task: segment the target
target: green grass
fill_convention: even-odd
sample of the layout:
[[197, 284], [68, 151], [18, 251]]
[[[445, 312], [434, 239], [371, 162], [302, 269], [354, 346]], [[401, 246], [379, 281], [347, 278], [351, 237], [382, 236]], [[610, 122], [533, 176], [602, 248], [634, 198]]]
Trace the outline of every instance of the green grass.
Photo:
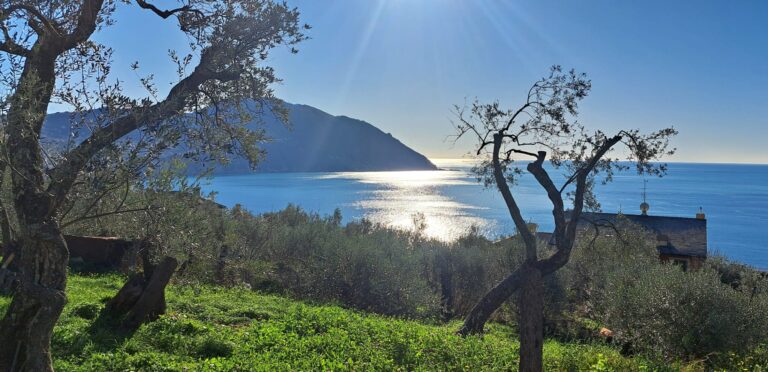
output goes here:
[[[311, 305], [280, 297], [259, 294], [245, 289], [225, 289], [213, 287], [170, 286], [168, 292], [169, 313], [157, 321], [143, 326], [133, 334], [115, 332], [98, 316], [106, 300], [118, 290], [124, 279], [117, 275], [89, 276], [74, 276], [69, 281], [69, 302], [55, 331], [52, 345], [57, 371], [223, 371], [354, 370], [516, 370], [518, 345], [512, 328], [493, 324], [485, 336], [462, 338], [453, 335], [459, 324], [435, 325], [368, 314], [332, 306]], [[645, 359], [623, 357], [615, 349], [605, 345], [565, 344], [547, 340], [544, 347], [546, 370], [636, 371], [679, 368], [653, 365]], [[0, 312], [6, 308], [9, 299], [0, 297]]]

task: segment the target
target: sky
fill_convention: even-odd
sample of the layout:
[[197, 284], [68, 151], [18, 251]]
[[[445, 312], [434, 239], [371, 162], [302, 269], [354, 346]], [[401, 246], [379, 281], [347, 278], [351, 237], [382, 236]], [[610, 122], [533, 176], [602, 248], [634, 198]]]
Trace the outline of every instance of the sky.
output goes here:
[[[768, 1], [690, 1], [408, 0], [287, 0], [302, 12], [302, 21], [312, 26], [297, 55], [279, 47], [267, 61], [284, 81], [276, 87], [276, 96], [289, 102], [311, 105], [329, 113], [363, 119], [431, 158], [460, 158], [470, 150], [472, 141], [454, 143], [446, 138], [453, 133], [452, 108], [476, 97], [482, 101], [498, 100], [507, 108], [519, 106], [531, 84], [546, 74], [553, 63], [587, 73], [593, 84], [592, 94], [582, 102], [580, 120], [586, 127], [612, 132], [633, 127], [648, 131], [674, 125], [680, 132], [672, 144], [679, 150], [669, 161], [702, 162], [768, 163]], [[132, 6], [121, 5], [116, 14], [117, 24], [98, 34], [97, 40], [115, 48], [114, 75], [139, 95], [138, 75], [128, 67], [139, 60], [143, 73], [154, 72], [162, 89], [167, 89], [175, 68], [168, 60], [167, 49], [182, 49], [185, 41], [173, 24]]]

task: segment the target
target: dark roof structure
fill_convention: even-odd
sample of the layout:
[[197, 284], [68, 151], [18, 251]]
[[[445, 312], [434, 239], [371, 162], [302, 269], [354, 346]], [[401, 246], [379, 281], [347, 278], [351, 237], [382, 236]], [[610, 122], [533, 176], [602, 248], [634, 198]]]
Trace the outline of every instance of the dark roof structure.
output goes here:
[[535, 235], [538, 240], [549, 243], [553, 243], [554, 240], [553, 233], [549, 232], [536, 232]]
[[579, 223], [580, 227], [588, 228], [594, 225], [615, 225], [623, 221], [627, 221], [642, 227], [650, 233], [654, 234], [657, 240], [657, 247], [661, 255], [707, 257], [707, 231], [706, 218], [695, 218], [660, 216], [604, 213], [582, 213]]

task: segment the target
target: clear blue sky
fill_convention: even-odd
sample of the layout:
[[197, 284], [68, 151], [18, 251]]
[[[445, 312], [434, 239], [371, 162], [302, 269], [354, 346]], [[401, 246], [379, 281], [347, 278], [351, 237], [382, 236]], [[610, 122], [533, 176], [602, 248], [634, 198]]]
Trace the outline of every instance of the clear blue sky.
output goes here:
[[[290, 102], [308, 104], [328, 112], [366, 120], [430, 157], [459, 157], [469, 150], [469, 142], [453, 146], [444, 138], [451, 133], [451, 106], [476, 96], [482, 100], [498, 99], [510, 107], [519, 103], [531, 83], [543, 75], [553, 63], [588, 73], [593, 81], [593, 94], [583, 103], [581, 121], [589, 127], [610, 130], [635, 127], [649, 130], [671, 125], [680, 129], [674, 161], [768, 163], [768, 1], [606, 1], [394, 0], [288, 0], [303, 12], [303, 21], [313, 26], [298, 56], [280, 50], [270, 61], [284, 81], [277, 89], [278, 96]], [[117, 14], [118, 24], [100, 34], [99, 39], [116, 49], [115, 75], [135, 88], [137, 79], [127, 66], [137, 59], [145, 72], [155, 72], [160, 82], [175, 71], [168, 61], [166, 49], [182, 46], [184, 39], [173, 27], [144, 12], [122, 5]]]

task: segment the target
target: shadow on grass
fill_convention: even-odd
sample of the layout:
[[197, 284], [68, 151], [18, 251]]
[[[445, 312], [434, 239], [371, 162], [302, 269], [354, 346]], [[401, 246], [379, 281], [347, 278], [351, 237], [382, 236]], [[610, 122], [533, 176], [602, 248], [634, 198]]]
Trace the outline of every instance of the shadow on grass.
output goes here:
[[[92, 353], [103, 353], [116, 352], [129, 339], [134, 335], [135, 330], [122, 327], [122, 317], [116, 317], [104, 308], [104, 304], [109, 301], [112, 297], [104, 297], [97, 303], [84, 303], [76, 305], [68, 311], [68, 320], [60, 322], [59, 329], [53, 343], [54, 351], [61, 355], [80, 356]], [[77, 318], [88, 321], [88, 325], [83, 324], [82, 321], [72, 320]]]

